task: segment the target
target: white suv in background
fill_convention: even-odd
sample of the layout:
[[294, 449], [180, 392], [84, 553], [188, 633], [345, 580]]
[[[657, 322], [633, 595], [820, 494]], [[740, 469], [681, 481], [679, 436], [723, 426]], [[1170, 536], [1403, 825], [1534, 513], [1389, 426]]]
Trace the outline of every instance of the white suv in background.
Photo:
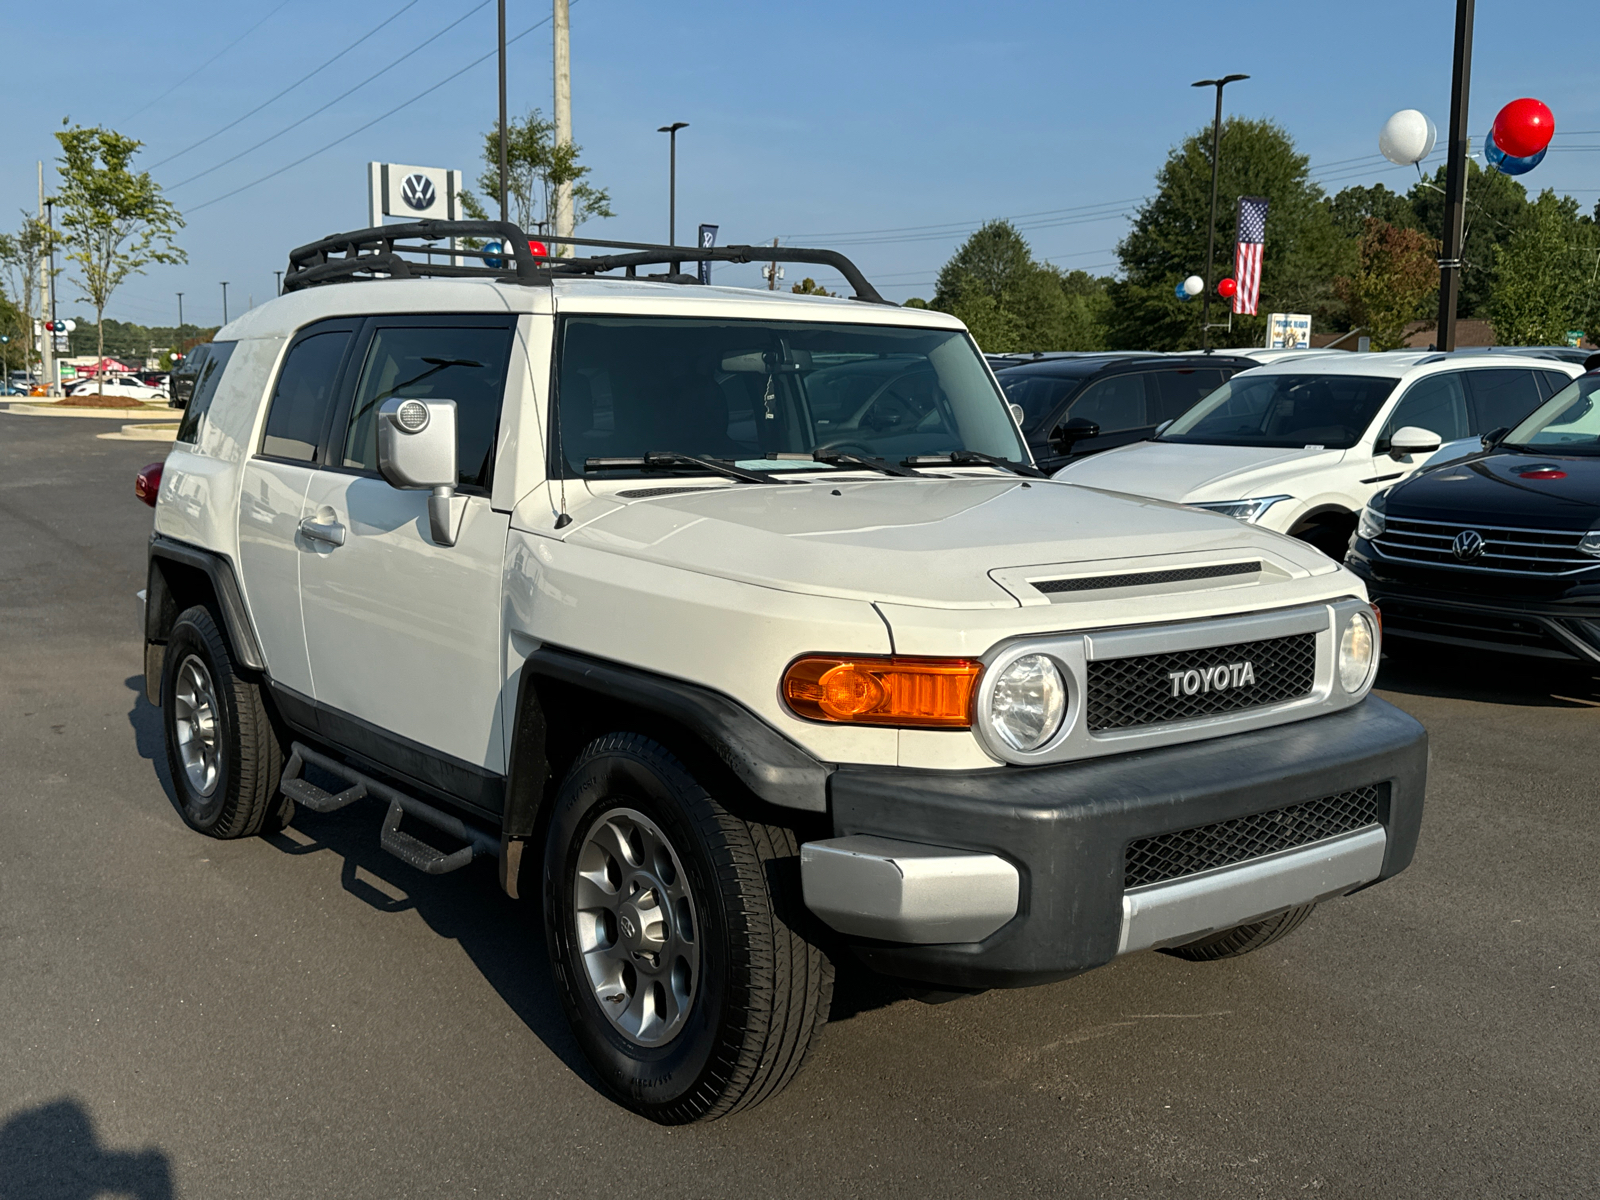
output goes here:
[[1361, 510], [1369, 499], [1422, 465], [1444, 443], [1513, 427], [1582, 371], [1578, 364], [1503, 355], [1386, 352], [1318, 354], [1313, 358], [1286, 358], [1239, 374], [1149, 440], [1069, 463], [1054, 478], [1077, 484], [1168, 500], [1204, 508], [1299, 538], [1342, 560]]

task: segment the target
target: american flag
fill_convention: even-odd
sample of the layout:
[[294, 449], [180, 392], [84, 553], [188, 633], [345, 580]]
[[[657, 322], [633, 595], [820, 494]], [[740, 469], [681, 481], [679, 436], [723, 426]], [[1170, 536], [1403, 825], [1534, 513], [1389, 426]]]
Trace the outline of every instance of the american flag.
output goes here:
[[1238, 203], [1236, 228], [1237, 234], [1235, 276], [1237, 287], [1233, 300], [1234, 314], [1256, 315], [1260, 288], [1266, 216], [1268, 209], [1268, 198], [1255, 196], [1240, 196]]

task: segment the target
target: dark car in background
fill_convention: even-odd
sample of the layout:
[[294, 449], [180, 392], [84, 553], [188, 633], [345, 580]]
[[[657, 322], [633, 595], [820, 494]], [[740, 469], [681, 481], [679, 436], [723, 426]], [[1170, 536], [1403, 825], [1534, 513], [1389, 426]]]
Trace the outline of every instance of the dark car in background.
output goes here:
[[1048, 355], [996, 369], [996, 376], [1009, 401], [1022, 410], [1021, 427], [1036, 461], [1042, 470], [1056, 470], [1075, 458], [1150, 438], [1159, 426], [1178, 417], [1236, 373], [1259, 365], [1247, 358], [1222, 355], [1088, 354], [1080, 355]]
[[212, 360], [212, 343], [201, 343], [191, 348], [185, 357], [175, 364], [168, 376], [167, 388], [169, 406], [177, 408], [186, 408], [194, 391], [196, 382], [205, 371], [207, 366]]
[[1487, 650], [1561, 662], [1600, 666], [1600, 371], [1578, 377], [1510, 431], [1486, 435], [1480, 452], [1425, 469], [1368, 502], [1346, 564], [1367, 581], [1370, 594], [1380, 606], [1389, 645]]

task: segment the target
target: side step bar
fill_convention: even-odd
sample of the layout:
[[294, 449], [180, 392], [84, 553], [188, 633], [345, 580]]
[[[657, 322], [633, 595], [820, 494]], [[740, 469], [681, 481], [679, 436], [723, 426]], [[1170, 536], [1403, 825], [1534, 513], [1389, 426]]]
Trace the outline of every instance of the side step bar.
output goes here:
[[[380, 847], [409, 865], [429, 874], [441, 874], [460, 869], [480, 855], [498, 856], [502, 849], [497, 839], [450, 814], [362, 774], [347, 765], [295, 742], [280, 784], [281, 794], [317, 813], [330, 813], [371, 795], [388, 802], [388, 812], [380, 832]], [[467, 844], [447, 854], [399, 829], [404, 815], [410, 815]], [[337, 793], [330, 793], [302, 778], [303, 767], [308, 763], [343, 778], [350, 786]]]

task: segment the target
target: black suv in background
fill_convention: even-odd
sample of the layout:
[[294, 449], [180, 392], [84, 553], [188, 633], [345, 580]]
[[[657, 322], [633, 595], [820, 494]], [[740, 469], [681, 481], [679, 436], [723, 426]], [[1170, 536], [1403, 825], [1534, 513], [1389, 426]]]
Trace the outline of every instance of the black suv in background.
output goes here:
[[1571, 382], [1514, 429], [1486, 435], [1480, 452], [1424, 469], [1368, 502], [1346, 564], [1366, 581], [1373, 601], [1381, 606], [1386, 640], [1390, 646], [1432, 644], [1446, 654], [1459, 647], [1600, 667], [1600, 372], [1593, 371]]
[[1021, 427], [1040, 469], [1057, 470], [1075, 458], [1153, 437], [1158, 426], [1175, 419], [1236, 373], [1260, 365], [1248, 358], [1220, 355], [1109, 354], [1045, 356], [1007, 366], [996, 366], [996, 376], [1009, 401], [1022, 409]]

